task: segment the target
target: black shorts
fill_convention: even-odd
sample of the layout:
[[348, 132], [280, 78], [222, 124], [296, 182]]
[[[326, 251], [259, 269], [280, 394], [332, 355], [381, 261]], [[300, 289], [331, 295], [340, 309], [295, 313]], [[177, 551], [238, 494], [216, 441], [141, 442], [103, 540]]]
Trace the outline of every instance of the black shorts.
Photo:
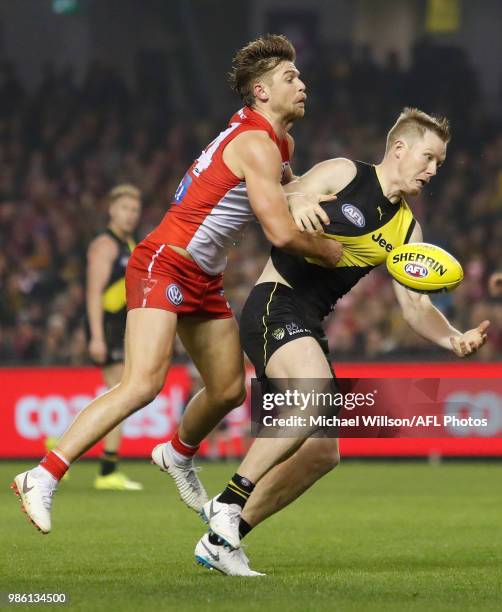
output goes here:
[[[126, 319], [127, 314], [125, 309], [118, 313], [104, 313], [104, 318], [103, 322], [105, 341], [107, 348], [107, 353], [105, 361], [101, 363], [92, 362], [97, 366], [102, 367], [124, 362], [124, 343]], [[86, 330], [88, 341], [90, 340], [90, 331], [88, 323], [86, 321]]]
[[321, 347], [331, 368], [328, 343], [320, 319], [310, 318], [306, 315], [305, 308], [295, 291], [282, 283], [266, 282], [255, 286], [251, 292], [244, 306], [240, 321], [240, 338], [242, 347], [255, 368], [257, 378], [263, 378], [268, 361], [278, 348], [298, 338], [307, 337], [313, 337]]

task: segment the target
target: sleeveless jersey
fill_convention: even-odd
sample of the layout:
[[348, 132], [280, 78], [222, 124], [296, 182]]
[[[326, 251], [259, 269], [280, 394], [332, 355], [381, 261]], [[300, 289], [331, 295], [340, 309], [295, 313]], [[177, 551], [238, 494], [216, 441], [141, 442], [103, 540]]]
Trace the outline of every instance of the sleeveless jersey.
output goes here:
[[276, 269], [299, 295], [311, 315], [316, 318], [325, 317], [333, 308], [337, 300], [347, 293], [360, 279], [386, 260], [388, 254], [393, 248], [408, 242], [415, 224], [411, 210], [404, 199], [394, 205], [383, 194], [374, 166], [358, 161], [355, 163], [357, 171], [353, 180], [341, 191], [337, 194], [337, 199], [322, 205], [330, 218], [330, 224], [326, 226], [324, 236], [338, 240], [343, 246], [343, 255], [335, 268], [329, 269], [316, 265], [313, 261], [272, 248], [272, 260]]
[[109, 227], [104, 233], [114, 239], [118, 246], [118, 253], [112, 265], [112, 269], [110, 277], [102, 296], [102, 305], [105, 313], [114, 315], [120, 313], [125, 315], [126, 309], [125, 274], [126, 267], [131, 253], [136, 246], [134, 240], [126, 241], [121, 240]]
[[223, 161], [223, 150], [236, 137], [246, 131], [265, 131], [277, 146], [281, 154], [283, 175], [289, 163], [289, 151], [287, 138], [279, 139], [272, 126], [266, 118], [249, 107], [245, 107], [236, 113], [231, 119], [227, 127], [202, 153], [194, 162], [183, 178], [176, 192], [171, 206], [159, 226], [148, 235], [148, 239], [158, 244], [169, 244], [186, 249], [200, 268], [211, 276], [221, 273], [226, 265], [228, 249], [238, 241], [247, 223], [255, 218], [249, 202], [245, 181], [236, 176]]

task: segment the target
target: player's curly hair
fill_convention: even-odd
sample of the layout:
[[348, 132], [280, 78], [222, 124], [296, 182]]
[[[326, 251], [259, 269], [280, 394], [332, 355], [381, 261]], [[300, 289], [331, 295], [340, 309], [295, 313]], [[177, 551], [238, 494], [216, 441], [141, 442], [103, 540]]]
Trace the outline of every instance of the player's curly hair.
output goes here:
[[289, 61], [294, 62], [296, 58], [296, 53], [292, 43], [283, 35], [267, 34], [247, 44], [238, 51], [233, 60], [231, 71], [228, 75], [230, 84], [233, 90], [239, 94], [246, 106], [254, 106], [253, 85], [262, 75], [272, 70], [282, 61]]
[[430, 115], [419, 109], [410, 107], [405, 107], [401, 113], [396, 122], [387, 135], [386, 152], [391, 148], [395, 141], [399, 139], [404, 134], [414, 134], [422, 138], [426, 131], [431, 131], [447, 144], [451, 138], [451, 133], [449, 121], [446, 117], [442, 117]]

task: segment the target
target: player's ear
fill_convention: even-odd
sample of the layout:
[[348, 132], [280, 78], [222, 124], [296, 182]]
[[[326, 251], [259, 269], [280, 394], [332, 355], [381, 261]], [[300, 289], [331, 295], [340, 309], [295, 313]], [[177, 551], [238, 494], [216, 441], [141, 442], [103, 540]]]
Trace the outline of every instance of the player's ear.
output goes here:
[[263, 82], [256, 82], [253, 87], [253, 91], [256, 98], [261, 101], [264, 102], [268, 101], [269, 97], [268, 89], [265, 83]]
[[393, 145], [392, 149], [396, 158], [399, 159], [401, 158], [405, 150], [406, 146], [405, 142], [402, 140], [396, 140]]

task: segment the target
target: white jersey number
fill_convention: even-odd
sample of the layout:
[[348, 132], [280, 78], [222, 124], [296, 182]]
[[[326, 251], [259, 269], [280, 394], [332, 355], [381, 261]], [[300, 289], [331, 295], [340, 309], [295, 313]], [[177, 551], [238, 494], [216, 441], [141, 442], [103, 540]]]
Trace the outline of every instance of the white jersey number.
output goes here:
[[193, 169], [193, 173], [198, 177], [202, 172], [208, 168], [216, 151], [223, 140], [238, 127], [242, 124], [238, 123], [234, 123], [228, 128], [220, 133], [218, 137], [201, 153], [200, 157], [196, 160], [197, 162]]

